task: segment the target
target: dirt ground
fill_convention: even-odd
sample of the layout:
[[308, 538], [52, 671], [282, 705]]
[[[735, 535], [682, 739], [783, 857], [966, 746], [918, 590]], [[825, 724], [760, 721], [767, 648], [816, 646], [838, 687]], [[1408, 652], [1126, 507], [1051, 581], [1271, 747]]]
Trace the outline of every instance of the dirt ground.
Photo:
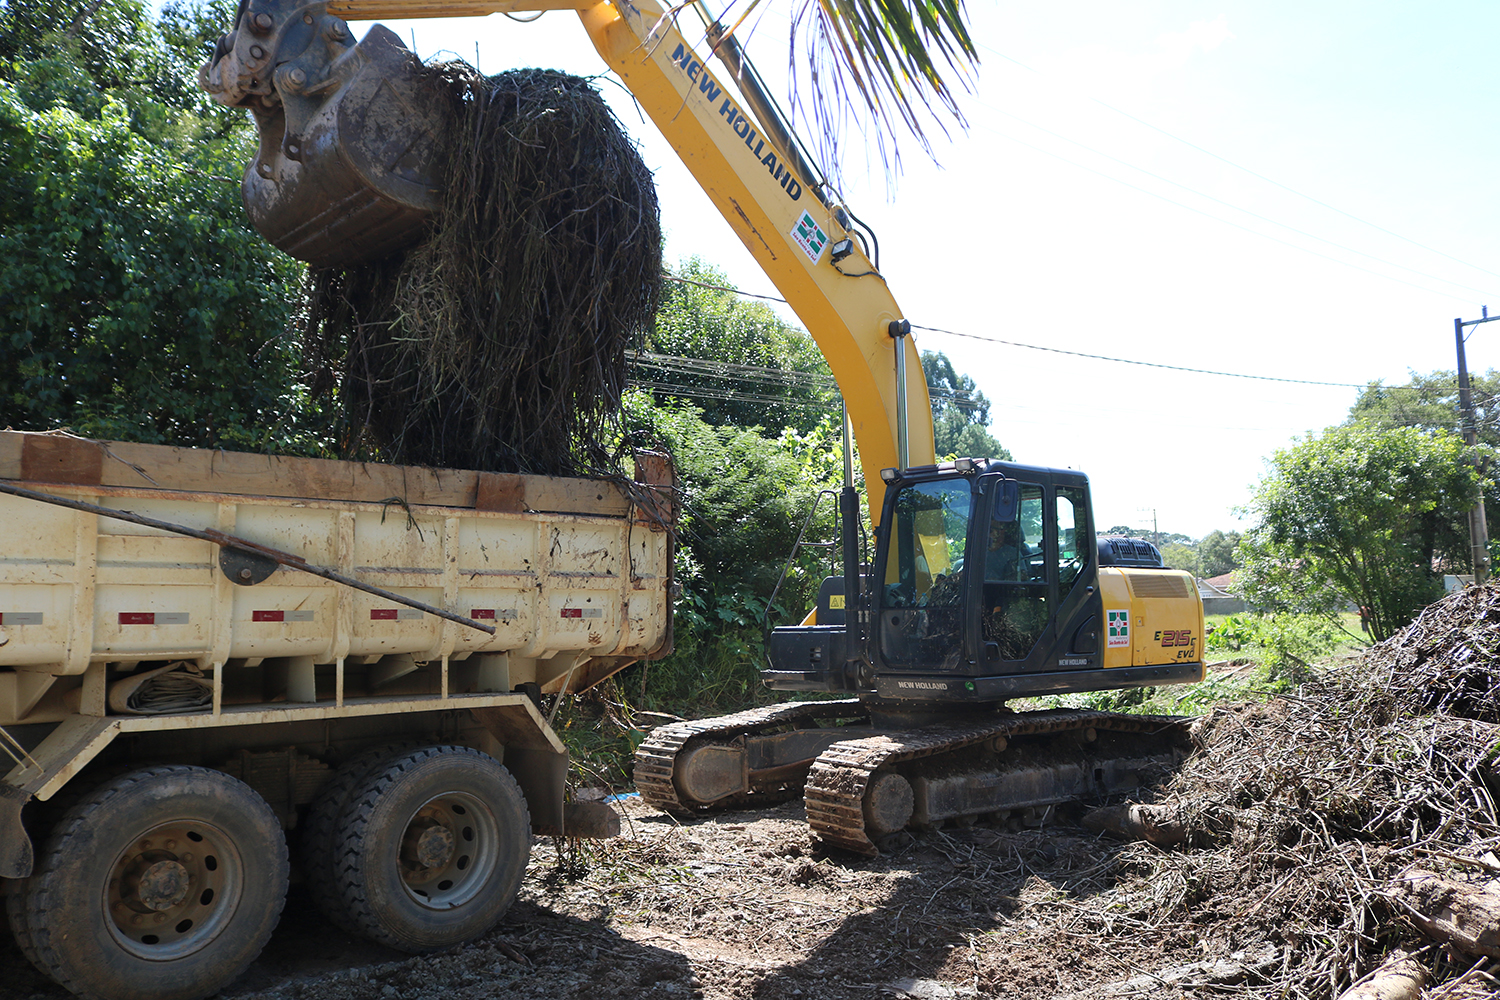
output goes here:
[[[1122, 905], [1116, 934], [1104, 936], [1089, 928], [1071, 932], [1057, 918], [1100, 889], [1120, 865], [1119, 844], [1098, 839], [1063, 820], [1042, 829], [1003, 830], [980, 826], [927, 835], [878, 860], [811, 852], [801, 802], [680, 822], [627, 798], [623, 835], [615, 841], [585, 843], [559, 857], [553, 841], [538, 841], [522, 896], [496, 931], [463, 948], [415, 958], [368, 944], [325, 923], [295, 885], [273, 941], [247, 974], [223, 995], [241, 1000], [415, 1000], [436, 996], [569, 998], [696, 997], [730, 1000], [891, 996], [1053, 998], [1156, 972], [1181, 981], [1178, 988], [1157, 980], [1148, 995], [1173, 998], [1213, 979], [1242, 980], [1242, 975], [1204, 963], [1200, 944], [1191, 929], [1140, 927]], [[33, 970], [8, 939], [0, 950], [0, 1000], [37, 1000], [68, 995]]]
[[[970, 825], [918, 834], [874, 860], [812, 848], [801, 802], [679, 821], [632, 798], [622, 799], [623, 835], [603, 842], [537, 841], [520, 899], [493, 932], [459, 949], [412, 958], [351, 937], [320, 918], [302, 886], [293, 885], [280, 926], [259, 961], [222, 995], [240, 1000], [701, 997], [710, 1000], [1005, 997], [1009, 1000], [1248, 997], [1332, 1000], [1394, 955], [1412, 955], [1429, 976], [1421, 1000], [1469, 1000], [1500, 996], [1500, 957], [1484, 948], [1465, 954], [1452, 933], [1427, 933], [1398, 885], [1413, 863], [1480, 892], [1500, 888], [1500, 586], [1467, 590], [1423, 613], [1410, 628], [1360, 659], [1343, 662], [1269, 701], [1215, 705], [1194, 726], [1195, 751], [1163, 785], [1138, 790], [1180, 820], [1183, 837], [1170, 848], [1094, 835], [1079, 824], [1083, 806], [1063, 806], [1040, 827]], [[31, 968], [7, 937], [0, 937], [0, 1000], [59, 1000], [68, 995]]]

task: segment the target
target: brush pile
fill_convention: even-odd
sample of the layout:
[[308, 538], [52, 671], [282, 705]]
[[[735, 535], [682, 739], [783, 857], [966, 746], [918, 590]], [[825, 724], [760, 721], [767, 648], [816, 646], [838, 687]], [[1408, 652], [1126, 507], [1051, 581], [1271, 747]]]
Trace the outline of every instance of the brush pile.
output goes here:
[[1408, 710], [1448, 714], [1500, 724], [1500, 590], [1488, 586], [1465, 589], [1424, 611], [1407, 629], [1389, 639], [1381, 648], [1390, 690]]
[[1496, 693], [1500, 675], [1500, 590], [1489, 587], [1465, 590], [1428, 609], [1412, 625], [1365, 656], [1269, 703], [1218, 708], [1197, 723], [1199, 750], [1157, 798], [1186, 827], [1193, 849], [1166, 852], [1142, 843], [1132, 844], [1108, 910], [1091, 911], [1100, 928], [1127, 917], [1213, 955], [1259, 950], [1280, 960], [1257, 973], [1259, 995], [1332, 998], [1377, 967], [1396, 949], [1412, 950], [1436, 982], [1474, 973], [1442, 996], [1492, 995], [1499, 984], [1479, 967], [1500, 953], [1461, 947], [1451, 935], [1434, 935], [1412, 880], [1439, 876], [1459, 892], [1487, 899], [1500, 872], [1497, 757], [1500, 746]]
[[523, 69], [486, 78], [461, 62], [427, 68], [452, 95], [443, 207], [427, 240], [397, 256], [365, 265], [313, 274], [304, 350], [314, 394], [335, 395], [346, 428], [344, 453], [399, 463], [557, 475], [616, 472], [611, 448], [625, 376], [624, 350], [654, 319], [660, 293], [661, 243], [658, 207], [651, 173], [601, 97], [586, 80], [553, 71]]

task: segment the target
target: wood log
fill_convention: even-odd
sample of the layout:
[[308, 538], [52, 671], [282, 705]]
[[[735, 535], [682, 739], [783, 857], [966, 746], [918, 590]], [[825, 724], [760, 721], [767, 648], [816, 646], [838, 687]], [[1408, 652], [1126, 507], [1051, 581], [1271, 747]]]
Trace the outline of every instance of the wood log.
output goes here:
[[1083, 816], [1081, 822], [1086, 828], [1099, 832], [1107, 832], [1129, 839], [1142, 839], [1159, 846], [1172, 846], [1186, 841], [1190, 832], [1183, 819], [1181, 808], [1176, 804], [1152, 805], [1129, 803], [1122, 805], [1096, 808]]
[[1394, 898], [1403, 905], [1418, 926], [1433, 939], [1447, 943], [1468, 955], [1500, 958], [1500, 884], [1458, 882], [1418, 868], [1407, 868], [1392, 885]]
[[1425, 984], [1426, 968], [1407, 952], [1399, 950], [1392, 953], [1375, 972], [1339, 995], [1338, 1000], [1418, 1000]]

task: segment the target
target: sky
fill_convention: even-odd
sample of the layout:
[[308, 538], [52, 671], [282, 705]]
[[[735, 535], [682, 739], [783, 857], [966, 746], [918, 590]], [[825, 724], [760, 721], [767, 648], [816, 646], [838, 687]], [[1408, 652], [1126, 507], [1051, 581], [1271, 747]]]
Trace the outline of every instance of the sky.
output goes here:
[[[1500, 3], [1259, 0], [1236, 2], [1077, 0], [1069, 4], [972, 3], [967, 11], [980, 62], [960, 103], [967, 124], [934, 143], [935, 162], [901, 135], [902, 171], [893, 182], [852, 126], [842, 166], [845, 202], [879, 235], [882, 270], [922, 349], [943, 350], [991, 400], [991, 433], [1023, 463], [1081, 470], [1090, 475], [1097, 523], [1201, 535], [1248, 526], [1236, 517], [1275, 452], [1344, 419], [1362, 384], [1455, 367], [1454, 318], [1477, 319], [1485, 305], [1500, 311], [1500, 256], [1497, 252], [1500, 78], [1487, 64], [1500, 30]], [[605, 78], [598, 84], [655, 172], [670, 261], [698, 256], [725, 271], [741, 290], [774, 295], [774, 288], [624, 89]], [[502, 17], [387, 22], [423, 57], [455, 53], [490, 73], [529, 65], [595, 75], [604, 69], [574, 14], [554, 11], [527, 25]], [[767, 0], [747, 44], [752, 58], [773, 83], [787, 79], [789, 15], [802, 0]], [[1471, 371], [1500, 367], [1500, 324], [1474, 327], [1466, 348]]]

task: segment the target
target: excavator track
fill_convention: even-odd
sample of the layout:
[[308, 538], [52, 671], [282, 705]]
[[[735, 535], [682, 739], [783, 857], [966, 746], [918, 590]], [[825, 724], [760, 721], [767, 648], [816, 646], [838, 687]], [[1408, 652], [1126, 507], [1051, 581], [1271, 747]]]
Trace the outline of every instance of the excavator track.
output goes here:
[[1078, 710], [1051, 710], [992, 717], [978, 722], [934, 725], [837, 743], [820, 755], [813, 765], [803, 786], [808, 820], [814, 840], [871, 857], [879, 855], [878, 834], [872, 838], [866, 796], [877, 776], [924, 758], [936, 760], [955, 751], [977, 750], [1023, 736], [1108, 733], [1151, 734], [1173, 741], [1185, 741], [1190, 718], [1136, 715]]
[[677, 758], [693, 741], [733, 738], [786, 726], [798, 726], [825, 720], [853, 718], [867, 714], [857, 698], [833, 701], [801, 702], [775, 705], [711, 719], [674, 723], [655, 728], [638, 748], [635, 755], [634, 782], [644, 801], [669, 812], [685, 815], [721, 809], [749, 802], [768, 804], [795, 796], [796, 789], [754, 790], [704, 807], [681, 801], [672, 777]]

